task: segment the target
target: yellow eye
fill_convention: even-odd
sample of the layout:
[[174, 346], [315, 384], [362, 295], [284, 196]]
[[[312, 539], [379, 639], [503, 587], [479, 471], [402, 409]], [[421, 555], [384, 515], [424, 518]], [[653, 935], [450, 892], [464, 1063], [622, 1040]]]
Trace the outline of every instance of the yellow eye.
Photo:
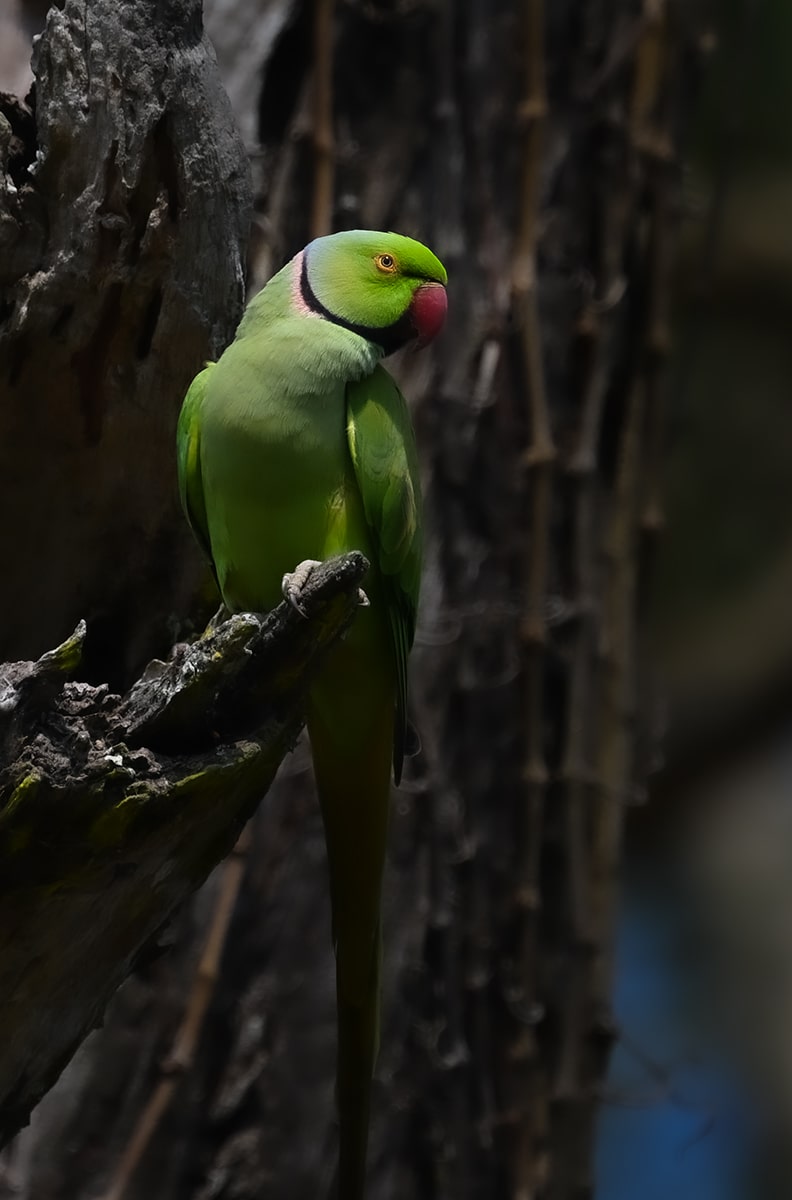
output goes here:
[[396, 264], [393, 256], [387, 253], [376, 255], [375, 262], [379, 270], [388, 273], [394, 273], [396, 270]]

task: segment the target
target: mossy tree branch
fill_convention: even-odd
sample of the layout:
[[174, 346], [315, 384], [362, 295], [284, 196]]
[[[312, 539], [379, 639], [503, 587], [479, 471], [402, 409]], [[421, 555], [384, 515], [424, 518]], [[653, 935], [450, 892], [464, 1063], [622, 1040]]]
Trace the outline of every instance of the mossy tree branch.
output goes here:
[[301, 730], [305, 691], [325, 652], [346, 629], [357, 607], [358, 586], [369, 564], [355, 553], [328, 562], [311, 577], [303, 598], [311, 619], [305, 620], [285, 603], [265, 617], [242, 613], [218, 625], [194, 644], [177, 646], [168, 663], [154, 662], [125, 696], [69, 679], [79, 666], [85, 626], [81, 625], [67, 642], [34, 663], [14, 663], [0, 669], [0, 1023], [5, 1033], [0, 1051], [0, 1145], [19, 1129], [88, 1031], [101, 1022], [105, 1006], [161, 926], [231, 848]]

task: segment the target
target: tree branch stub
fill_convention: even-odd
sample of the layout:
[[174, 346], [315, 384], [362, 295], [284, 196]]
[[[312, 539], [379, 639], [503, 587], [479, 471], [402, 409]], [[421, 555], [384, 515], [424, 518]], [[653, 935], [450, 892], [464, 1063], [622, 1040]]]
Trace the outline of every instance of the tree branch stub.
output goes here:
[[51, 1085], [85, 1035], [101, 1021], [105, 1005], [163, 923], [230, 850], [301, 731], [305, 693], [327, 650], [344, 634], [358, 606], [358, 589], [369, 563], [356, 552], [323, 564], [313, 572], [301, 598], [310, 618], [306, 620], [285, 603], [268, 615], [236, 614], [190, 645], [178, 645], [167, 663], [153, 662], [125, 696], [68, 678], [79, 668], [84, 623], [64, 644], [34, 663], [13, 663], [0, 668], [0, 861], [0, 1020], [6, 1035], [0, 1053], [0, 1144], [26, 1123], [31, 1108]]

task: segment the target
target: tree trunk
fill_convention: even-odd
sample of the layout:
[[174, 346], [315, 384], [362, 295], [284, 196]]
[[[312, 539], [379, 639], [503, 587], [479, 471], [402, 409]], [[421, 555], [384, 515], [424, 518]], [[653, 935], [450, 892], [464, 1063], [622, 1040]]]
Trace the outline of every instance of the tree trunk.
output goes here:
[[218, 353], [230, 338], [240, 314], [244, 285], [242, 251], [250, 215], [247, 161], [218, 78], [214, 53], [202, 33], [200, 0], [124, 4], [95, 0], [88, 6], [71, 1], [52, 11], [35, 53], [35, 115], [13, 100], [0, 98], [0, 475], [9, 504], [0, 532], [0, 556], [4, 564], [4, 602], [0, 636], [0, 660], [36, 657], [64, 638], [82, 617], [88, 621], [86, 668], [96, 679], [129, 680], [153, 652], [166, 650], [195, 590], [200, 569], [177, 503], [172, 446], [180, 400], [202, 360]]
[[[208, 13], [220, 50], [236, 46], [231, 89], [254, 153], [258, 193], [251, 262], [256, 282], [328, 225], [396, 229], [427, 241], [449, 267], [449, 327], [432, 352], [405, 355], [394, 365], [413, 410], [422, 457], [429, 529], [422, 606], [412, 672], [414, 714], [423, 744], [394, 800], [385, 903], [385, 999], [370, 1156], [370, 1200], [591, 1196], [595, 1102], [613, 1032], [609, 997], [622, 823], [626, 805], [644, 786], [652, 748], [640, 616], [651, 547], [663, 520], [658, 492], [663, 368], [669, 345], [668, 290], [681, 132], [688, 117], [700, 38], [689, 13], [661, 0], [571, 3], [509, 0], [331, 6], [323, 0], [216, 0]], [[91, 1036], [7, 1159], [6, 1176], [24, 1199], [311, 1200], [327, 1193], [335, 1155], [333, 967], [322, 834], [303, 747], [297, 750], [253, 826], [246, 871], [200, 1038], [177, 1085], [163, 1090], [162, 1062], [207, 976], [197, 968], [214, 906], [227, 896], [220, 872], [173, 928], [174, 948], [122, 988], [104, 1030]], [[162, 470], [171, 445], [151, 419], [146, 427]], [[149, 387], [175, 404], [178, 383], [170, 372]], [[136, 604], [162, 614], [161, 600], [147, 579]], [[99, 543], [90, 550], [94, 572], [109, 559]], [[134, 324], [118, 316], [119, 337], [138, 337]], [[79, 596], [96, 608], [96, 575]]]

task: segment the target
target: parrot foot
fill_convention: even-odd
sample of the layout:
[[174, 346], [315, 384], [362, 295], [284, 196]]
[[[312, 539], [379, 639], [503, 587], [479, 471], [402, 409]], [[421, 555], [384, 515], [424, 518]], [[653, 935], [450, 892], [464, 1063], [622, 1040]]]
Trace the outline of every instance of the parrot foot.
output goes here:
[[288, 602], [302, 617], [307, 618], [308, 614], [300, 601], [301, 594], [313, 570], [322, 564], [317, 560], [307, 559], [297, 565], [294, 571], [285, 573], [282, 578], [282, 594]]
[[[309, 616], [301, 602], [301, 594], [311, 574], [316, 567], [322, 565], [320, 561], [308, 559], [298, 564], [292, 572], [288, 572], [282, 576], [282, 594], [295, 611], [305, 618]], [[370, 601], [363, 589], [358, 589], [358, 602], [361, 607], [370, 607]]]

